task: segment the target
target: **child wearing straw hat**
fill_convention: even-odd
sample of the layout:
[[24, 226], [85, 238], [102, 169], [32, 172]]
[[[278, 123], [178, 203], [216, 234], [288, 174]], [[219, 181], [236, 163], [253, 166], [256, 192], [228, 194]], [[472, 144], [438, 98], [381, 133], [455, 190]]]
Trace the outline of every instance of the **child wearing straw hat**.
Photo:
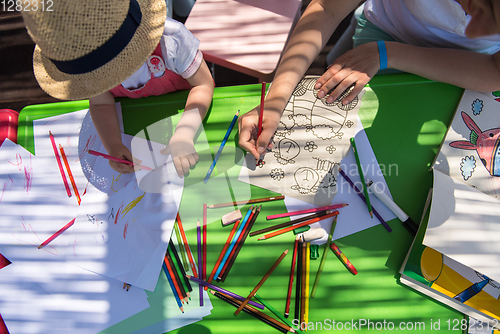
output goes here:
[[[181, 23], [166, 17], [165, 0], [92, 0], [80, 1], [58, 0], [52, 7], [53, 11], [27, 11], [22, 13], [28, 32], [36, 44], [33, 59], [35, 77], [42, 89], [52, 96], [64, 100], [73, 100], [89, 98], [91, 117], [101, 140], [109, 155], [141, 164], [122, 143], [118, 119], [115, 108], [114, 97], [123, 96], [134, 98], [164, 94], [179, 90], [190, 89], [183, 114], [164, 153], [171, 153], [178, 175], [183, 176], [199, 160], [192, 141], [212, 101], [214, 84], [209, 70], [198, 47], [199, 42]], [[135, 168], [131, 165], [110, 161], [111, 168], [122, 173], [131, 173]]]

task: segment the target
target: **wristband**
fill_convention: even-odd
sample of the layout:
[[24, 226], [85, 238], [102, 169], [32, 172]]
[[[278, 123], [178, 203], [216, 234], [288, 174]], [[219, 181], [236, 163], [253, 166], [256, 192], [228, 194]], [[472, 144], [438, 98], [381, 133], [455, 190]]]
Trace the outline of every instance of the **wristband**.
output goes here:
[[380, 70], [386, 69], [388, 60], [387, 57], [387, 52], [386, 48], [385, 43], [384, 41], [377, 41], [378, 48], [379, 52], [380, 64]]

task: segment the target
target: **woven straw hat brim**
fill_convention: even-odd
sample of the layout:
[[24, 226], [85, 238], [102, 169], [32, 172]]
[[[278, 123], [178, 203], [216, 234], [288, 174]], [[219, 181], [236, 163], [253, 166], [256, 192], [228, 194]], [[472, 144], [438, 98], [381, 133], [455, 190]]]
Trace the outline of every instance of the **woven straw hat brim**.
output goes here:
[[134, 35], [126, 47], [114, 58], [104, 65], [88, 73], [72, 75], [61, 72], [56, 67], [48, 58], [43, 55], [37, 44], [35, 48], [33, 58], [33, 67], [35, 76], [41, 88], [48, 94], [56, 98], [64, 100], [75, 100], [86, 99], [103, 93], [115, 87], [125, 80], [141, 67], [158, 45], [163, 32], [166, 18], [166, 8], [165, 1], [137, 0], [142, 12], [142, 20]]

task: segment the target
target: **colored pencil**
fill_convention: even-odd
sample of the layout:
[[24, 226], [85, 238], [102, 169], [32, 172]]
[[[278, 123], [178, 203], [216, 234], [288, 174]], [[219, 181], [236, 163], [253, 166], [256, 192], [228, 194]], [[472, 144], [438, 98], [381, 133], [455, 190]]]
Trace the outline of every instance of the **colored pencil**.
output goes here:
[[222, 282], [224, 282], [236, 259], [240, 251], [243, 246], [245, 241], [259, 214], [261, 210], [262, 205], [261, 205], [255, 209], [255, 213], [254, 214], [250, 216], [249, 221], [238, 241], [234, 250], [234, 254], [230, 255], [230, 259], [227, 263], [227, 268], [223, 269], [223, 273], [221, 279]]
[[305, 322], [304, 315], [305, 317], [305, 306], [306, 284], [306, 257], [305, 259], [306, 253], [306, 244], [307, 244], [303, 239], [302, 247], [301, 252], [300, 250], [302, 260], [301, 261], [301, 286], [300, 307], [300, 322], [301, 324]]
[[[294, 332], [294, 329], [285, 325], [270, 317], [264, 313], [260, 311], [256, 310], [252, 308], [247, 304], [243, 309], [244, 312], [249, 314], [283, 333], [286, 333], [290, 331]], [[238, 307], [241, 305], [241, 301], [239, 301], [221, 293], [220, 292], [210, 291], [213, 295], [219, 298], [236, 307]]]
[[239, 114], [239, 109], [234, 116], [224, 137], [220, 146], [208, 171], [205, 177], [204, 182], [205, 183], [207, 183], [219, 158], [233, 128], [235, 124]]
[[207, 282], [210, 283], [214, 277], [216, 271], [221, 262], [222, 258], [223, 258], [228, 247], [238, 227], [240, 220], [239, 220], [235, 222], [226, 242], [217, 260], [209, 278]]
[[298, 244], [300, 237], [298, 234], [295, 239], [293, 253], [293, 257], [292, 257], [290, 274], [289, 281], [287, 296], [286, 301], [284, 317], [285, 315], [286, 319], [289, 315], [289, 311], [290, 307], [291, 297], [293, 286], [293, 282], [294, 278], [296, 261], [297, 251]]
[[88, 150], [88, 152], [89, 154], [105, 158], [106, 159], [122, 163], [134, 166], [139, 166], [143, 169], [148, 171], [152, 171], [153, 169], [149, 167], [142, 165], [136, 164], [130, 161], [118, 158], [99, 152], [92, 150]]
[[[201, 236], [201, 228], [200, 223], [198, 218], [197, 225], [197, 243], [198, 263], [198, 270], [200, 274], [200, 279], [202, 275], [202, 257]], [[200, 284], [199, 289], [200, 306], [204, 306], [203, 295], [203, 288]]]
[[203, 226], [202, 233], [202, 273], [201, 278], [206, 281], [206, 272], [207, 252], [207, 206], [205, 203], [203, 206], [203, 223], [202, 228]]
[[[346, 174], [341, 168], [339, 168], [339, 172], [350, 185], [360, 198], [366, 203], [366, 199], [362, 192], [361, 192], [353, 182]], [[392, 232], [392, 230], [390, 227], [384, 220], [376, 210], [377, 209], [373, 208], [372, 207], [373, 213], [385, 228], [388, 232]]]
[[61, 144], [59, 144], [59, 149], [65, 166], [71, 183], [75, 194], [79, 205], [80, 205], [81, 201], [81, 198], [78, 191], [77, 186], [70, 168], [69, 161], [68, 163], [67, 157], [63, 148]]
[[328, 251], [327, 250], [331, 243], [332, 243], [332, 239], [336, 225], [337, 221], [337, 217], [335, 217], [332, 223], [328, 237], [323, 253], [316, 276], [311, 293], [311, 298], [314, 298], [319, 282], [326, 260]]
[[190, 299], [190, 292], [193, 290], [189, 281], [186, 277], [186, 273], [183, 267], [176, 249], [172, 242], [171, 238], [168, 246], [167, 251], [169, 251], [172, 259], [175, 267], [183, 283], [187, 295]]
[[54, 137], [50, 131], [49, 132], [49, 136], [51, 143], [55, 156], [57, 162], [63, 181], [68, 197], [72, 196], [67, 179], [62, 166], [61, 159], [58, 152], [55, 141]]
[[[206, 286], [210, 289], [221, 292], [225, 294], [229, 295], [241, 301], [245, 300], [245, 297], [236, 294], [225, 289], [219, 287], [213, 284], [192, 276], [190, 275], [186, 275], [187, 278], [192, 281], [199, 284], [201, 286]], [[265, 309], [264, 305], [262, 305], [253, 301], [249, 301], [249, 304], [256, 307], [261, 309]]]
[[281, 200], [285, 198], [285, 196], [284, 195], [280, 195], [278, 196], [269, 197], [263, 198], [246, 200], [224, 203], [209, 205], [208, 208], [218, 208], [232, 206], [243, 205], [248, 204], [252, 204], [270, 201]]
[[305, 302], [304, 307], [305, 305], [304, 316], [304, 322], [308, 324], [309, 314], [309, 294], [310, 274], [310, 242], [306, 242], [306, 253], [305, 257], [306, 261], [306, 266], [305, 281], [306, 279], [305, 288]]
[[164, 258], [164, 262], [171, 277], [175, 288], [182, 303], [186, 302], [185, 301], [186, 295], [182, 288], [182, 284], [174, 268], [173, 267], [172, 263], [167, 251], [165, 254]]
[[169, 273], [166, 265], [165, 262], [163, 262], [162, 267], [169, 283], [171, 290], [182, 313], [184, 313], [183, 305], [182, 304], [180, 300], [180, 298], [174, 285], [172, 278]]
[[318, 217], [305, 221], [296, 225], [290, 226], [274, 232], [265, 235], [259, 238], [258, 240], [262, 240], [269, 239], [273, 237], [277, 236], [303, 226], [309, 225], [316, 222], [332, 217], [338, 215], [339, 211], [334, 211], [334, 212]]
[[366, 199], [366, 204], [368, 208], [371, 218], [373, 218], [373, 212], [369, 197], [368, 190], [365, 182], [363, 170], [358, 153], [357, 147], [356, 146], [354, 137], [353, 136], [350, 140], [354, 153], [358, 170], [360, 177], [363, 189], [364, 195]]
[[355, 275], [359, 272], [356, 269], [343, 253], [341, 251], [338, 247], [333, 241], [330, 246], [330, 249], [334, 252], [337, 257], [344, 265], [353, 275]]
[[243, 308], [250, 300], [273, 272], [279, 264], [287, 254], [288, 253], [288, 249], [286, 249], [278, 259], [263, 277], [255, 287], [250, 293], [240, 306], [235, 312], [234, 314], [237, 315], [240, 313]]
[[253, 206], [252, 207], [252, 208], [248, 210], [238, 229], [225, 254], [214, 276], [217, 279], [220, 275], [221, 272], [224, 267], [226, 262], [230, 255], [234, 246], [246, 224], [251, 213]]
[[342, 208], [349, 205], [347, 204], [337, 204], [328, 206], [321, 207], [308, 209], [295, 211], [272, 215], [267, 216], [266, 219], [269, 220], [285, 217], [310, 213], [316, 213], [328, 210], [333, 210], [341, 208]]
[[[256, 293], [255, 296], [256, 299], [260, 302], [275, 315], [282, 321], [287, 325], [293, 328], [294, 325], [284, 316], [279, 312], [270, 304]], [[297, 329], [293, 329], [296, 330], [294, 331], [300, 334], [303, 333], [299, 330]]]
[[317, 212], [306, 216], [275, 225], [255, 231], [251, 232], [250, 235], [251, 237], [257, 235], [275, 230], [286, 227], [306, 221], [315, 218], [323, 216], [332, 212], [334, 210], [327, 210], [325, 211]]
[[294, 311], [295, 311], [294, 315], [294, 319], [300, 319], [300, 302], [301, 298], [302, 278], [302, 249], [303, 239], [302, 234], [299, 239], [297, 251], [297, 262], [296, 281], [295, 300]]
[[72, 220], [60, 229], [47, 239], [38, 246], [38, 249], [40, 249], [44, 247], [54, 240], [56, 238], [59, 236], [70, 227], [73, 225], [76, 219], [75, 217], [73, 220]]
[[186, 257], [186, 250], [183, 243], [180, 233], [180, 232], [177, 220], [174, 225], [175, 235], [176, 233], [176, 239], [178, 244], [182, 259], [183, 267], [184, 265], [184, 270], [187, 271], [189, 270], [189, 263]]
[[186, 249], [193, 274], [195, 277], [199, 277], [198, 276], [193, 256], [188, 243], [182, 223], [180, 217], [179, 213], [178, 212], [176, 218], [179, 228], [180, 234], [181, 234], [185, 249]]
[[264, 103], [266, 86], [266, 82], [262, 82], [261, 93], [260, 107], [259, 114], [258, 127], [258, 131], [257, 138], [260, 137], [260, 136], [262, 132], [263, 121]]
[[126, 283], [124, 283], [123, 288], [124, 289], [126, 289], [126, 291], [130, 291], [129, 290], [131, 286], [130, 284]]

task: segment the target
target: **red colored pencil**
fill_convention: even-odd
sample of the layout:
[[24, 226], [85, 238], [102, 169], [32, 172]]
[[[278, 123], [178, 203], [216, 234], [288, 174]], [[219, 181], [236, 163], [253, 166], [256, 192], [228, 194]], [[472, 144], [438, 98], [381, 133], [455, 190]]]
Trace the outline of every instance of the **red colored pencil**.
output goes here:
[[68, 197], [72, 196], [67, 179], [62, 166], [61, 159], [58, 152], [54, 138], [51, 132], [49, 130], [49, 136], [53, 149], [58, 166], [63, 180], [64, 185], [66, 189]]
[[198, 276], [193, 256], [188, 243], [179, 214], [178, 212], [176, 218], [176, 219], [178, 223], [179, 230], [184, 244], [184, 246], [187, 252], [192, 272], [194, 277], [198, 278]]
[[[118, 158], [99, 152], [92, 150], [88, 150], [88, 152], [89, 154], [102, 157], [106, 159], [118, 162], [135, 166], [136, 164], [130, 161]], [[138, 165], [143, 169], [148, 171], [152, 171], [153, 169], [149, 167], [142, 165]]]
[[313, 223], [338, 215], [339, 211], [334, 211], [333, 213], [327, 214], [323, 216], [314, 218], [310, 220], [291, 226], [282, 229], [265, 235], [258, 239], [259, 240], [263, 240], [268, 239], [273, 237], [293, 230], [300, 227], [312, 224]]
[[74, 219], [64, 226], [50, 237], [37, 247], [40, 249], [46, 246], [70, 227], [73, 225], [76, 219], [75, 217]]
[[287, 319], [289, 315], [291, 297], [293, 285], [293, 282], [295, 270], [297, 251], [300, 235], [297, 235], [294, 243], [294, 247], [292, 260], [290, 274], [288, 290], [284, 315]]
[[221, 262], [222, 259], [233, 237], [236, 232], [238, 225], [241, 221], [239, 220], [235, 222], [226, 242], [218, 258], [209, 278], [207, 282], [210, 283], [214, 277], [216, 271]]
[[59, 147], [64, 164], [67, 170], [68, 175], [70, 180], [75, 194], [77, 198], [77, 199], [79, 206], [81, 202], [81, 198], [78, 191], [76, 183], [73, 176], [64, 150], [61, 144], [59, 144]]
[[285, 217], [304, 214], [308, 213], [312, 213], [319, 212], [327, 210], [333, 210], [341, 208], [342, 208], [349, 205], [347, 204], [337, 204], [328, 206], [321, 207], [308, 209], [295, 211], [272, 215], [267, 216], [266, 219], [268, 220]]

